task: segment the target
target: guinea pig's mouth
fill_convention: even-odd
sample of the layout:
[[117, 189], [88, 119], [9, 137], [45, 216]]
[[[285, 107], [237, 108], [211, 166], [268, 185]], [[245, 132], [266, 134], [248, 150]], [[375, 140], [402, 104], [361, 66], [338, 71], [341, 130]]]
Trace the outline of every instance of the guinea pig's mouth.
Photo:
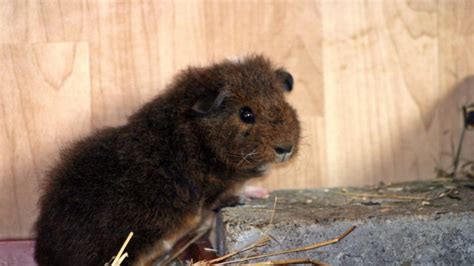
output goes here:
[[262, 172], [262, 173], [267, 171], [270, 167], [270, 165], [268, 164], [264, 164], [257, 166], [255, 169], [256, 172]]
[[[244, 156], [246, 162], [254, 165], [249, 165], [245, 167], [238, 167], [241, 169], [237, 170], [242, 173], [245, 177], [246, 176], [256, 177], [265, 175], [270, 169], [272, 164], [278, 164], [286, 162], [292, 158], [294, 154], [294, 150], [291, 145], [290, 148], [286, 147], [278, 147], [274, 149], [272, 156], [271, 157], [269, 153], [264, 153], [270, 156], [264, 158], [260, 158], [259, 162], [252, 163], [250, 159], [256, 159], [249, 156]], [[239, 164], [244, 160], [242, 159]]]
[[253, 168], [247, 169], [243, 171], [247, 175], [254, 176], [252, 177], [263, 176], [270, 168], [270, 164], [268, 163], [264, 163], [266, 164], [261, 164]]
[[275, 153], [275, 156], [273, 161], [271, 162], [267, 162], [263, 163], [263, 162], [259, 164], [254, 167], [243, 170], [246, 172], [253, 175], [258, 176], [264, 175], [271, 167], [272, 163], [277, 164], [283, 163], [287, 161], [292, 157], [293, 153], [294, 152], [288, 152], [290, 153], [285, 153], [281, 154]]

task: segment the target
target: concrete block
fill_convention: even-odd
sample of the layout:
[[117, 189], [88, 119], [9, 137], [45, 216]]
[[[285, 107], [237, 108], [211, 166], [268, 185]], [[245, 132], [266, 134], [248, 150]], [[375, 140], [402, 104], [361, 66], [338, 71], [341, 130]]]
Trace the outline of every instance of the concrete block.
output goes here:
[[[313, 250], [255, 260], [249, 262], [277, 260], [292, 258], [309, 258], [336, 265], [383, 265], [387, 264], [420, 265], [474, 265], [474, 182], [446, 180], [445, 179], [404, 183], [366, 188], [336, 188], [328, 189], [275, 191], [267, 200], [253, 200], [242, 206], [224, 208], [219, 215], [217, 227], [218, 237], [218, 248], [221, 254], [240, 249], [268, 235], [274, 239], [268, 245], [244, 254], [240, 257], [296, 248], [335, 238], [353, 225], [358, 226], [352, 233], [336, 244]], [[275, 195], [279, 198], [273, 209]], [[270, 225], [272, 214], [273, 220]]]

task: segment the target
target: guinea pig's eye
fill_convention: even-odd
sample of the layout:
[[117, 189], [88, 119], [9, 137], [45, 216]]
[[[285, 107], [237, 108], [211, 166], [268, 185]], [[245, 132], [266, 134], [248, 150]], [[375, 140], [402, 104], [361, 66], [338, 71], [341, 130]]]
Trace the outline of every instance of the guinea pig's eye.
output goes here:
[[249, 107], [244, 107], [240, 109], [240, 119], [245, 123], [247, 123], [251, 124], [255, 123], [255, 117], [252, 111]]

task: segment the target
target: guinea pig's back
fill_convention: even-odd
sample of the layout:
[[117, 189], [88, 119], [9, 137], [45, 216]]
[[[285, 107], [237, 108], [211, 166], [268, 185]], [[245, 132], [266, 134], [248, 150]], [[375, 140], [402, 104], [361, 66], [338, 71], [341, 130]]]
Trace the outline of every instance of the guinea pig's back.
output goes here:
[[[122, 169], [118, 152], [120, 149], [119, 144], [120, 128], [103, 130], [92, 136], [80, 141], [62, 153], [61, 162], [50, 173], [40, 205], [41, 211], [36, 225], [37, 239], [35, 251], [35, 258], [40, 265], [86, 265], [105, 264], [104, 257], [112, 257], [114, 247], [107, 248], [115, 239], [120, 246], [118, 236], [127, 232], [128, 228], [122, 228], [119, 222], [112, 224], [114, 219], [109, 217], [115, 215], [114, 209], [109, 206], [118, 198], [116, 186], [124, 170]], [[109, 254], [98, 254], [99, 249], [102, 253], [111, 253]]]

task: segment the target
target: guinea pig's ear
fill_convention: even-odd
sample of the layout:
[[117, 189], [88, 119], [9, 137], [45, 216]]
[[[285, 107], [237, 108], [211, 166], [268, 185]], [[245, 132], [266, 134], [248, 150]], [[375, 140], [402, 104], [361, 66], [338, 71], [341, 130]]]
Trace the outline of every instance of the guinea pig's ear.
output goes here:
[[222, 90], [216, 95], [206, 95], [198, 99], [194, 105], [193, 104], [192, 110], [200, 114], [208, 114], [215, 110], [219, 108], [226, 97], [230, 96], [230, 92], [226, 90]]
[[283, 83], [283, 87], [286, 92], [290, 92], [293, 88], [294, 81], [292, 75], [284, 69], [282, 68], [280, 68], [276, 70], [276, 74], [279, 80]]

